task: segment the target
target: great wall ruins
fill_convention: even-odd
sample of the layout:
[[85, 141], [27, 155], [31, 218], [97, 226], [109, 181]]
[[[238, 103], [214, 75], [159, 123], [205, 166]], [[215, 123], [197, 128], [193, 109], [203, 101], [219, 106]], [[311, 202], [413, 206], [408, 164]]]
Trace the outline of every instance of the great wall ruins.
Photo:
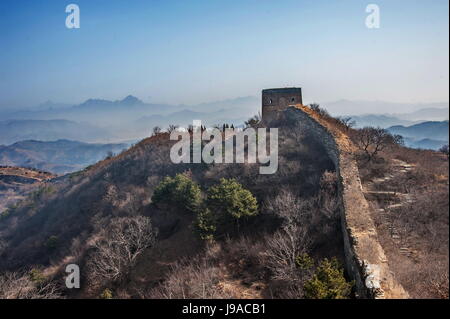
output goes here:
[[[354, 156], [356, 149], [348, 136], [332, 125], [325, 121], [317, 114], [309, 108], [297, 103], [289, 106], [290, 99], [301, 99], [301, 89], [297, 88], [273, 89], [263, 91], [263, 118], [270, 117], [271, 112], [285, 112], [286, 118], [293, 119], [317, 139], [322, 142], [330, 158], [333, 162], [340, 180], [339, 186], [341, 197], [341, 219], [344, 244], [346, 269], [349, 276], [355, 281], [356, 289], [357, 298], [408, 298], [408, 294], [396, 280], [389, 268], [386, 256], [378, 240], [376, 229], [370, 213], [370, 207], [364, 195], [357, 165]], [[293, 93], [298, 93], [293, 97], [289, 97]]]

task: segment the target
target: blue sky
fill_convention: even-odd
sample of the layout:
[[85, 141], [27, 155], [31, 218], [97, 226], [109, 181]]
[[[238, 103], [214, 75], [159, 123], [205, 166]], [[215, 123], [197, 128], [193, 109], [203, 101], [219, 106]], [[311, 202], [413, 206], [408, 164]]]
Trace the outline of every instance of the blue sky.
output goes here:
[[[0, 5], [0, 108], [36, 105], [47, 100], [69, 103], [78, 103], [88, 98], [119, 99], [131, 93], [148, 102], [184, 103], [189, 104], [251, 95], [258, 96], [264, 87], [302, 86], [306, 101], [329, 101], [341, 99], [384, 100], [395, 102], [429, 102], [448, 101], [449, 67], [448, 0], [391, 0], [387, 1], [335, 0], [134, 0], [77, 0], [65, 1], [1, 0]], [[71, 3], [79, 4], [81, 12], [81, 29], [67, 29], [65, 25], [65, 6]], [[381, 29], [369, 29], [365, 27], [366, 7], [369, 3], [377, 3], [381, 10]]]

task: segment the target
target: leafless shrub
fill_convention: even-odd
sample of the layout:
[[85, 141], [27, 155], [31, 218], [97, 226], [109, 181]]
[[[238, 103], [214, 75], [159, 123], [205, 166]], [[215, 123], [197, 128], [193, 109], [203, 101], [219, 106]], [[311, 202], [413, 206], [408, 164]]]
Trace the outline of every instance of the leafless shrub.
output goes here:
[[318, 104], [316, 103], [311, 103], [309, 106], [312, 110], [320, 116], [324, 118], [329, 118], [330, 116], [328, 112]]
[[336, 119], [341, 126], [345, 129], [345, 131], [349, 132], [351, 128], [353, 128], [356, 124], [356, 122], [350, 117], [338, 117]]
[[287, 226], [293, 224], [299, 223], [306, 213], [303, 209], [305, 206], [305, 202], [303, 202], [293, 193], [287, 189], [282, 189], [276, 197], [271, 199], [266, 202], [266, 207], [268, 211], [281, 218], [283, 222], [283, 226]]
[[258, 114], [250, 118], [249, 120], [245, 121], [245, 126], [246, 128], [253, 127], [253, 128], [257, 127], [260, 122], [261, 122], [262, 118], [261, 114], [259, 112]]
[[438, 298], [443, 299], [449, 299], [449, 276], [448, 269], [447, 267], [447, 271], [442, 271], [438, 273], [435, 277], [430, 280], [430, 292], [435, 296]]
[[293, 281], [297, 279], [296, 257], [308, 251], [308, 239], [305, 231], [300, 227], [295, 225], [277, 232], [267, 240], [267, 249], [265, 255], [266, 267], [272, 272], [272, 279]]
[[444, 154], [448, 157], [449, 157], [449, 146], [448, 144], [443, 146], [439, 149], [440, 152]]
[[152, 129], [152, 136], [156, 136], [160, 134], [161, 134], [162, 129], [160, 128], [162, 127], [156, 126]]
[[15, 272], [7, 272], [9, 273], [0, 274], [0, 299], [56, 299], [61, 298], [56, 285], [51, 282], [46, 282], [37, 284], [31, 281], [31, 280], [27, 274], [13, 273]]
[[171, 133], [177, 130], [179, 127], [180, 126], [176, 125], [171, 124], [171, 126], [170, 124], [167, 130], [168, 133]]
[[308, 205], [302, 202], [291, 192], [286, 190], [282, 190], [279, 195], [267, 203], [267, 208], [282, 219], [281, 229], [267, 240], [267, 249], [265, 256], [266, 267], [272, 272], [274, 279], [285, 280], [296, 280], [296, 258], [302, 254], [307, 252], [310, 244], [310, 239], [308, 235]]
[[272, 293], [274, 298], [281, 299], [304, 299], [305, 297], [304, 289], [303, 287], [304, 283], [308, 280], [308, 277], [304, 276], [306, 277], [298, 278], [301, 279], [294, 282], [283, 282], [281, 287], [275, 287], [274, 291], [272, 288]]
[[407, 257], [399, 254], [390, 255], [390, 264], [392, 264], [392, 269], [402, 285], [408, 292], [412, 298], [419, 299], [434, 299], [439, 298], [448, 299], [449, 287], [448, 275], [449, 275], [448, 259], [445, 260], [444, 256], [437, 256], [433, 254], [425, 254], [421, 256], [416, 260]]
[[226, 264], [229, 270], [233, 273], [235, 277], [239, 278], [248, 283], [263, 280], [267, 274], [267, 270], [261, 260], [267, 248], [264, 241], [250, 239], [249, 237], [243, 237], [236, 239], [228, 239], [222, 245], [217, 261]]
[[219, 268], [215, 266], [205, 259], [197, 259], [190, 261], [186, 261], [180, 262], [173, 266], [172, 271], [167, 275], [166, 279], [161, 285], [150, 291], [150, 293], [145, 297], [160, 299], [214, 299], [231, 298], [231, 296], [224, 293], [219, 287]]
[[243, 236], [237, 239], [233, 240], [229, 238], [226, 240], [222, 248], [225, 253], [230, 256], [230, 261], [235, 261], [244, 259], [255, 264], [259, 261], [259, 256], [261, 252], [265, 248], [263, 243], [259, 241], [253, 240], [248, 237]]
[[355, 121], [353, 121], [351, 117], [335, 117], [331, 116], [327, 110], [316, 103], [314, 103], [309, 105], [310, 108], [323, 120], [330, 124], [334, 127], [345, 133], [349, 133], [352, 127], [356, 124]]
[[113, 281], [120, 279], [127, 275], [135, 264], [138, 257], [148, 248], [154, 245], [156, 238], [156, 231], [153, 227], [149, 218], [143, 216], [123, 217], [112, 219], [108, 228], [104, 231], [103, 238], [95, 243], [91, 258], [88, 263], [91, 278], [102, 278]]
[[425, 251], [429, 252], [448, 253], [448, 207], [449, 203], [448, 198], [448, 191], [444, 188], [432, 188], [427, 190], [423, 190], [412, 197], [413, 203], [405, 205], [395, 213], [391, 214], [395, 216], [393, 225], [397, 228], [403, 240], [405, 244], [411, 236], [416, 243], [420, 243], [420, 247]]

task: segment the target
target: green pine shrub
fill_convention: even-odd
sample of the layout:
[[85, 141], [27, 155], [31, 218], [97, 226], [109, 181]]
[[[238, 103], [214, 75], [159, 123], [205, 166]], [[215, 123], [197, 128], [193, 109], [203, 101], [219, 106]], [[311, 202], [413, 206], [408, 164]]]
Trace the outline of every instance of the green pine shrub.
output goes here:
[[217, 228], [217, 221], [214, 215], [208, 208], [203, 208], [198, 212], [196, 222], [196, 230], [199, 236], [202, 240], [206, 240], [209, 241], [214, 240], [214, 233], [216, 232]]
[[190, 211], [196, 212], [202, 201], [201, 190], [198, 184], [193, 181], [187, 174], [178, 174], [174, 177], [166, 176], [156, 188], [152, 197], [152, 202], [156, 204], [161, 203], [175, 203], [181, 207], [185, 208]]
[[347, 282], [344, 276], [344, 272], [337, 259], [333, 258], [329, 260], [325, 258], [320, 263], [311, 279], [306, 282], [304, 287], [305, 291], [305, 297], [309, 299], [344, 299], [349, 298], [354, 282]]
[[225, 217], [231, 217], [236, 220], [257, 215], [258, 211], [258, 206], [257, 201], [250, 191], [246, 189], [234, 179], [228, 179], [222, 178], [219, 184], [210, 187], [208, 191], [207, 202], [208, 207], [213, 211], [220, 212]]

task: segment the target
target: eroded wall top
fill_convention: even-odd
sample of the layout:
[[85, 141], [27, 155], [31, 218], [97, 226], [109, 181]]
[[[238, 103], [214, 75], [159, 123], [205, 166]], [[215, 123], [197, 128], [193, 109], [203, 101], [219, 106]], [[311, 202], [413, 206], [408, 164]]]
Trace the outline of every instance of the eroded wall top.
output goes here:
[[361, 298], [409, 298], [408, 294], [397, 281], [389, 268], [386, 256], [378, 240], [376, 229], [370, 214], [370, 208], [364, 196], [358, 170], [357, 164], [354, 158], [355, 148], [349, 137], [331, 124], [324, 120], [310, 108], [300, 105], [283, 110], [288, 118], [296, 120], [305, 129], [323, 143], [328, 154], [335, 164], [336, 171], [340, 178], [340, 190], [342, 203], [341, 216], [347, 272], [355, 280], [357, 296]]

